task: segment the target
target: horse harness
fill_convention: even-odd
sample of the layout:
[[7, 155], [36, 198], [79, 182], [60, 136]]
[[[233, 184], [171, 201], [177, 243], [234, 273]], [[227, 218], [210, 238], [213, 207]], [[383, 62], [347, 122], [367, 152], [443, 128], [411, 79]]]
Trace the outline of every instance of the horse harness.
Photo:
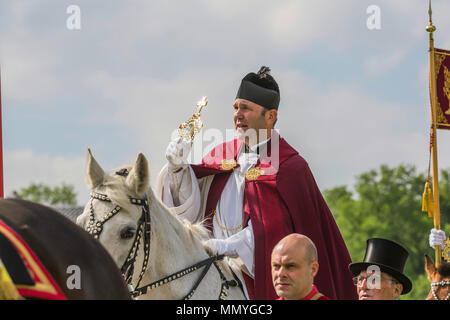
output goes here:
[[[188, 294], [184, 296], [181, 300], [188, 300], [192, 297], [213, 263], [216, 268], [222, 281], [220, 293], [218, 299], [223, 301], [227, 296], [227, 290], [231, 287], [240, 287], [242, 291], [242, 284], [235, 280], [227, 280], [217, 263], [218, 261], [223, 259], [224, 255], [218, 255], [209, 257], [195, 264], [147, 285], [139, 287], [140, 283], [148, 265], [150, 249], [150, 244], [151, 222], [149, 204], [146, 196], [142, 199], [129, 197], [131, 204], [142, 206], [142, 214], [139, 220], [136, 235], [133, 244], [121, 269], [121, 271], [130, 289], [131, 296], [135, 298], [144, 294], [151, 290], [175, 280], [204, 267], [203, 271]], [[95, 192], [91, 192], [89, 223], [86, 230], [97, 239], [98, 239], [103, 229], [103, 225], [121, 210], [121, 206], [115, 206], [109, 213], [99, 220], [96, 220], [92, 203], [94, 199], [108, 202], [112, 202], [110, 198], [106, 195]], [[136, 285], [136, 289], [132, 288], [131, 283], [134, 271], [134, 266], [142, 237], [144, 245], [144, 258], [138, 280]]]
[[160, 286], [180, 278], [199, 269], [200, 268], [204, 267], [204, 268], [200, 276], [194, 284], [190, 292], [180, 300], [189, 300], [194, 294], [201, 282], [204, 278], [209, 270], [212, 264], [216, 267], [222, 281], [220, 293], [218, 300], [225, 300], [227, 296], [227, 290], [231, 287], [236, 287], [241, 285], [235, 280], [227, 280], [217, 263], [217, 261], [224, 259], [224, 255], [215, 255], [217, 256], [212, 256], [193, 265], [172, 274], [135, 290], [131, 293], [133, 298], [147, 293], [149, 289], [154, 289]]
[[[443, 287], [448, 286], [450, 285], [450, 281], [448, 280], [442, 280], [444, 281], [432, 282], [431, 284], [431, 288], [432, 294], [435, 300], [440, 300], [435, 291], [435, 287]], [[450, 291], [445, 298], [442, 300], [448, 300], [450, 297]]]
[[[136, 287], [138, 287], [147, 268], [149, 256], [150, 246], [151, 220], [149, 206], [147, 198], [140, 199], [131, 197], [129, 196], [130, 204], [142, 206], [142, 213], [138, 222], [138, 226], [133, 244], [120, 270], [124, 276], [126, 283], [130, 286], [134, 270], [134, 265], [136, 260], [142, 237], [144, 240], [144, 258], [138, 280]], [[91, 192], [91, 195], [89, 222], [88, 226], [86, 230], [97, 239], [98, 239], [103, 229], [103, 225], [114, 216], [120, 212], [121, 207], [117, 205], [106, 215], [99, 220], [96, 221], [93, 206], [93, 200], [96, 199], [101, 201], [112, 202], [110, 198], [107, 195], [94, 192]]]

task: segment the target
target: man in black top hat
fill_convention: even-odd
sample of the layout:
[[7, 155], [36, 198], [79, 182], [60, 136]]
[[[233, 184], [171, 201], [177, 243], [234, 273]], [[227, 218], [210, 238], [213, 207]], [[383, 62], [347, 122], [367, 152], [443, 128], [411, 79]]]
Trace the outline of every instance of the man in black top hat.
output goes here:
[[408, 277], [403, 274], [403, 270], [409, 254], [402, 246], [392, 241], [379, 238], [367, 239], [366, 252], [363, 262], [351, 263], [349, 269], [355, 277], [353, 279], [354, 283], [357, 287], [357, 291], [359, 300], [395, 300], [401, 295], [406, 294], [412, 290], [412, 284]]

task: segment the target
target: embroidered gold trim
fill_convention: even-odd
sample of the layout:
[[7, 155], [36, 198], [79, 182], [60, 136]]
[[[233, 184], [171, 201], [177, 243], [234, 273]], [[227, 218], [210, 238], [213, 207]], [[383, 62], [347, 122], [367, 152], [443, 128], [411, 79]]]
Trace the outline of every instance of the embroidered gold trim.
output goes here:
[[435, 52], [435, 60], [436, 58], [435, 67], [435, 78], [437, 79], [441, 67], [443, 62], [448, 54], [440, 52]]
[[232, 159], [223, 159], [220, 168], [223, 170], [230, 170], [236, 167], [237, 165], [237, 164], [236, 160]]
[[[450, 101], [450, 73], [447, 67], [444, 64], [444, 87], [443, 89], [444, 93], [449, 101]], [[445, 112], [446, 115], [450, 114], [450, 104], [449, 107]], [[443, 119], [444, 117], [443, 121], [438, 121], [441, 122], [448, 123], [444, 115]], [[441, 110], [443, 111], [442, 108]]]
[[26, 247], [11, 233], [7, 229], [0, 225], [0, 231], [4, 236], [10, 240], [12, 244], [16, 247], [18, 251], [31, 269], [31, 273], [33, 273], [33, 277], [36, 284], [32, 286], [28, 285], [16, 285], [16, 289], [29, 289], [51, 294], [56, 295], [58, 293], [55, 288], [45, 274], [38, 264], [34, 259]]
[[250, 169], [249, 169], [245, 175], [248, 180], [254, 180], [258, 179], [258, 178], [262, 173], [263, 175], [263, 170], [257, 167], [255, 167]]
[[442, 109], [441, 108], [440, 103], [437, 101], [436, 100], [437, 104], [437, 125], [448, 125], [447, 119], [446, 118], [444, 114]]
[[324, 295], [320, 293], [316, 293], [310, 300], [318, 300], [319, 298], [323, 296]]
[[442, 253], [443, 258], [446, 262], [450, 262], [450, 238], [446, 238], [448, 239], [444, 242], [445, 246], [445, 247]]

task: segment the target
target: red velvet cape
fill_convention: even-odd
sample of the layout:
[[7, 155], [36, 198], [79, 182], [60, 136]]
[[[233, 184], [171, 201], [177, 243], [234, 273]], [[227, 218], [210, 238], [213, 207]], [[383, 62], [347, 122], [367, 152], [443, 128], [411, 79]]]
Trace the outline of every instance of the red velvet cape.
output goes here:
[[[318, 252], [319, 270], [315, 280], [318, 290], [331, 299], [357, 299], [356, 290], [352, 282], [352, 275], [348, 269], [351, 259], [343, 239], [332, 215], [317, 185], [306, 161], [280, 136], [279, 141], [279, 167], [278, 172], [268, 169], [273, 168], [268, 160], [272, 154], [270, 140], [267, 144], [266, 150], [260, 154], [260, 159], [255, 166], [260, 168], [266, 172], [255, 180], [246, 180], [244, 199], [244, 226], [251, 218], [255, 242], [255, 260], [254, 281], [244, 273], [245, 279], [250, 298], [260, 300], [272, 300], [277, 298], [272, 282], [271, 273], [271, 253], [274, 246], [285, 236], [291, 233], [298, 233], [306, 235], [315, 243]], [[198, 179], [213, 174], [215, 175], [208, 194], [205, 216], [210, 227], [212, 226], [212, 216], [228, 179], [231, 175], [232, 169], [222, 166], [223, 159], [236, 160], [243, 143], [237, 139], [217, 146], [207, 155], [203, 159], [201, 165], [191, 165]]]

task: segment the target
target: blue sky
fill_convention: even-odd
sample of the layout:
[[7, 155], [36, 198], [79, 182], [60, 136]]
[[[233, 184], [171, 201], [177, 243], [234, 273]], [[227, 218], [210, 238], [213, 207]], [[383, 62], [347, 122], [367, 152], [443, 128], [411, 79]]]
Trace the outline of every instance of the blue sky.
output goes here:
[[[415, 164], [419, 171], [426, 171], [428, 158], [429, 101], [428, 96], [428, 36], [425, 30], [428, 20], [426, 0], [315, 0], [258, 1], [254, 0], [127, 1], [3, 0], [0, 4], [0, 59], [2, 82], [4, 163], [6, 195], [33, 182], [55, 185], [63, 182], [75, 185], [80, 205], [87, 201], [88, 191], [84, 181], [86, 149], [90, 147], [101, 166], [109, 169], [132, 163], [140, 151], [149, 158], [153, 183], [165, 162], [164, 153], [173, 131], [192, 114], [196, 102], [205, 94], [210, 103], [203, 113], [204, 130], [216, 128], [224, 132], [232, 127], [232, 105], [240, 80], [246, 73], [258, 70], [261, 65], [269, 65], [282, 90], [278, 125], [279, 133], [307, 159], [321, 189], [353, 184], [357, 175], [382, 164], [393, 166], [403, 163]], [[433, 6], [436, 47], [450, 49], [450, 2], [435, 0]], [[450, 132], [438, 131], [439, 164], [441, 168], [450, 168]], [[81, 30], [68, 30], [66, 8], [75, 4], [81, 9]], [[368, 30], [367, 24], [369, 4], [380, 8], [381, 30]]]

